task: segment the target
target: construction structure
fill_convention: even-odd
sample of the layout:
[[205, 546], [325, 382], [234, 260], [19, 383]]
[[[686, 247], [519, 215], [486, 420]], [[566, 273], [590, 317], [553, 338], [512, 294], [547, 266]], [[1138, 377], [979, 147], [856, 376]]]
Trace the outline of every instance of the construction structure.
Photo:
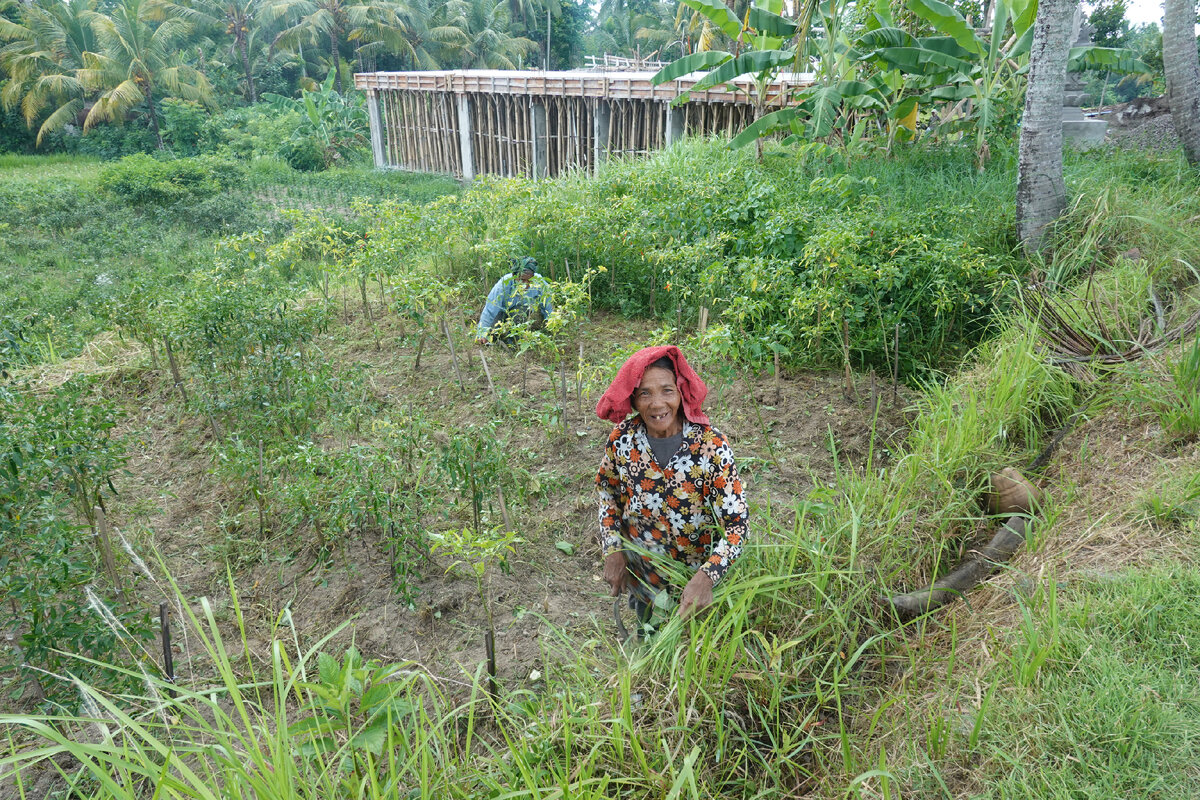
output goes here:
[[[655, 72], [567, 71], [558, 72], [469, 70], [447, 71], [359, 73], [354, 84], [367, 95], [375, 167], [448, 174], [468, 181], [481, 174], [538, 178], [559, 176], [573, 169], [593, 170], [607, 158], [643, 155], [672, 143], [686, 135], [735, 134], [756, 117], [754, 84], [747, 79], [699, 91], [691, 91], [703, 75], [695, 74], [654, 87], [651, 80]], [[797, 90], [811, 84], [811, 75], [789, 74], [769, 84], [763, 109], [771, 110], [789, 102]], [[686, 93], [689, 102], [673, 106], [672, 101]]]

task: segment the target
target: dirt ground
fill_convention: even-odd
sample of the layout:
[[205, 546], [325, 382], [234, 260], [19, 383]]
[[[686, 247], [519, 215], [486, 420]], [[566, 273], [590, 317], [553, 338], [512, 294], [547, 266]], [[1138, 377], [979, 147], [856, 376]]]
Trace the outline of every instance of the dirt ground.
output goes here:
[[[333, 558], [323, 565], [314, 561], [311, 530], [247, 541], [223, 524], [235, 501], [212, 473], [209, 429], [202, 420], [179, 414], [164, 375], [133, 369], [112, 378], [112, 389], [127, 400], [131, 412], [122, 432], [131, 442], [131, 459], [110, 519], [140, 548], [155, 547], [188, 597], [210, 596], [228, 635], [235, 636], [226, 569], [231, 568], [248, 630], [246, 645], [252, 657], [265, 658], [273, 631], [287, 619], [305, 644], [346, 625], [324, 651], [338, 652], [352, 641], [368, 658], [416, 662], [452, 686], [475, 672], [484, 660], [485, 617], [473, 579], [449, 571], [443, 557], [423, 566], [414, 609], [395, 595], [380, 538], [347, 530]], [[514, 523], [524, 538], [507, 574], [492, 575], [499, 680], [511, 689], [523, 684], [534, 669], [545, 673], [546, 637], [564, 635], [573, 640], [616, 635], [607, 587], [600, 582], [593, 479], [610, 426], [591, 412], [609, 377], [605, 370], [615, 349], [650, 336], [646, 324], [600, 315], [590, 321], [583, 343], [584, 374], [597, 374], [595, 385], [573, 386], [566, 433], [543, 422], [554, 405], [547, 371], [533, 366], [525, 372], [526, 394], [522, 395], [522, 359], [499, 347], [488, 347], [486, 358], [498, 391], [515, 398], [520, 410], [505, 423], [508, 452], [536, 453], [539, 481], [548, 488], [534, 504], [513, 506]], [[706, 411], [730, 440], [747, 485], [752, 515], [767, 501], [783, 518], [814, 482], [831, 478], [836, 463], [859, 466], [873, 446], [876, 464], [886, 457], [887, 444], [904, 428], [905, 390], [893, 402], [890, 387], [873, 376], [857, 376], [849, 397], [841, 374], [742, 375], [724, 383], [699, 367], [711, 387]], [[467, 391], [460, 392], [446, 341], [427, 342], [415, 372], [415, 343], [390, 316], [371, 323], [358, 316], [317, 344], [332, 363], [361, 366], [384, 412], [414, 403], [451, 429], [491, 418], [494, 407], [478, 354], [456, 353]], [[177, 669], [186, 674], [190, 648], [181, 640], [176, 649]], [[430, 531], [451, 526], [453, 519], [429, 519]], [[567, 541], [570, 555], [555, 546]]]

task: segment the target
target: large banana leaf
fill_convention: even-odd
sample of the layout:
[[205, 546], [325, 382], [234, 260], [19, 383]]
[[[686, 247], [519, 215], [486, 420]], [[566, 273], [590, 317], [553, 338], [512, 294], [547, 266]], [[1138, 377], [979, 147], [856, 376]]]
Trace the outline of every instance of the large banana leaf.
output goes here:
[[1134, 52], [1125, 48], [1109, 48], [1090, 45], [1072, 48], [1069, 53], [1067, 70], [1073, 72], [1092, 70], [1103, 70], [1121, 73], [1150, 73], [1152, 69], [1137, 58]]
[[939, 101], [949, 101], [954, 102], [965, 99], [976, 97], [977, 93], [973, 83], [960, 83], [935, 88], [921, 96], [920, 100], [924, 102]]
[[805, 91], [799, 95], [803, 100], [801, 105], [809, 114], [809, 131], [812, 138], [823, 138], [830, 134], [839, 113], [843, 98], [839, 87], [827, 86], [819, 86]]
[[694, 85], [693, 91], [700, 91], [732, 80], [747, 73], [757, 74], [792, 63], [795, 58], [795, 50], [781, 50], [751, 51], [723, 63], [710, 72]]
[[857, 109], [877, 109], [882, 110], [886, 109], [886, 104], [879, 89], [879, 84], [873, 81], [868, 82], [853, 80], [839, 82], [837, 89], [844, 104]]
[[797, 108], [785, 108], [780, 110], [764, 115], [741, 131], [730, 143], [731, 148], [739, 148], [751, 143], [762, 137], [782, 127], [787, 126], [797, 118], [798, 112]]
[[1019, 38], [1024, 37], [1026, 33], [1032, 30], [1036, 16], [1038, 5], [1037, 0], [1000, 0], [1008, 6], [1014, 33]]
[[707, 70], [731, 58], [731, 54], [724, 51], [703, 51], [690, 54], [674, 61], [664, 67], [651, 78], [652, 85], [659, 85], [668, 81], [674, 80], [697, 71]]
[[1009, 4], [1004, 0], [996, 0], [992, 23], [992, 31], [986, 56], [988, 64], [995, 64], [1000, 54], [1005, 40], [1009, 18]]
[[969, 76], [975, 67], [971, 62], [922, 46], [911, 47], [887, 47], [876, 50], [872, 55], [879, 57], [892, 67], [906, 73], [922, 75], [945, 75], [948, 81], [953, 74]]
[[986, 47], [975, 31], [954, 8], [937, 0], [907, 0], [908, 7], [919, 17], [939, 31], [953, 38], [963, 48], [980, 56], [986, 54]]
[[778, 15], [753, 5], [748, 11], [748, 26], [762, 33], [785, 39], [789, 38], [797, 32], [798, 28], [797, 24]]
[[914, 126], [913, 119], [913, 115], [919, 105], [919, 98], [915, 96], [909, 96], [893, 106], [887, 111], [887, 116], [892, 119], [898, 120], [902, 120], [902, 124], [912, 130]]
[[893, 27], [881, 27], [864, 33], [857, 41], [857, 47], [864, 51], [870, 51], [885, 47], [908, 47], [916, 45], [917, 40], [907, 32], [899, 28]]
[[733, 39], [738, 39], [742, 29], [741, 23], [729, 8], [720, 0], [682, 0], [683, 4], [698, 12], [709, 20], [717, 27]]

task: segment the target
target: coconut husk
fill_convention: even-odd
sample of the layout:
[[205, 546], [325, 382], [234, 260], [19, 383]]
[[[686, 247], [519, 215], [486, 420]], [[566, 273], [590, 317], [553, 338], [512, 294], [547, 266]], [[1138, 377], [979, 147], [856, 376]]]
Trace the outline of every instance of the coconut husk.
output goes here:
[[1040, 502], [1041, 496], [1039, 489], [1015, 469], [1007, 467], [989, 477], [990, 488], [984, 499], [989, 514], [1005, 516], [1030, 512], [1036, 504]]

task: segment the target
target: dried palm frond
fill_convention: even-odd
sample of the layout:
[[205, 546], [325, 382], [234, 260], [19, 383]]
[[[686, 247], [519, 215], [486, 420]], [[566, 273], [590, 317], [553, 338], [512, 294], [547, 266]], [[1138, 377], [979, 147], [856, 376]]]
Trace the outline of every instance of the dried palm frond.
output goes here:
[[1110, 366], [1136, 360], [1194, 333], [1200, 325], [1200, 309], [1176, 325], [1167, 329], [1167, 312], [1152, 288], [1148, 294], [1154, 312], [1142, 316], [1135, 332], [1128, 325], [1121, 325], [1125, 329], [1114, 332], [1106, 321], [1090, 283], [1084, 297], [1051, 296], [1041, 289], [1035, 295], [1036, 306], [1030, 322], [1036, 326], [1052, 363], [1082, 376], [1082, 365]]

